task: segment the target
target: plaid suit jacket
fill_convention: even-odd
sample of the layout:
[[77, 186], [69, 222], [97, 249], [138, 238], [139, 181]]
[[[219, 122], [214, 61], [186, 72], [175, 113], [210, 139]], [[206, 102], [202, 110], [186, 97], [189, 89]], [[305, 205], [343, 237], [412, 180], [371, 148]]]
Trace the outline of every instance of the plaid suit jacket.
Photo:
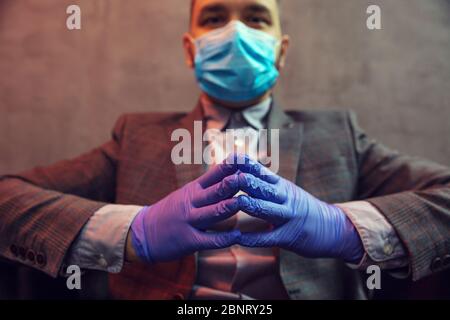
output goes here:
[[[174, 143], [169, 140], [174, 129], [185, 128], [193, 134], [193, 122], [203, 118], [200, 105], [189, 114], [170, 113], [132, 114], [122, 116], [116, 124], [111, 141], [98, 148], [75, 159], [63, 161], [47, 167], [39, 167], [19, 174], [0, 176], [0, 255], [10, 261], [18, 262], [56, 277], [69, 247], [89, 218], [100, 208], [108, 203], [146, 205], [154, 203], [203, 173], [203, 165], [172, 165], [171, 152]], [[417, 280], [450, 267], [450, 170], [433, 163], [399, 154], [368, 138], [358, 126], [352, 113], [341, 111], [305, 111], [285, 113], [275, 105], [268, 116], [268, 129], [280, 129], [280, 175], [292, 181], [320, 199], [330, 203], [339, 203], [363, 199], [369, 201], [383, 213], [395, 229], [408, 251], [412, 279]], [[332, 299], [361, 297], [361, 276], [339, 261], [331, 259], [307, 259], [280, 249], [280, 273], [291, 299]], [[153, 265], [126, 265], [120, 274], [109, 276], [108, 286], [111, 297], [121, 299], [174, 299], [187, 297], [194, 283], [196, 270], [194, 256], [189, 256], [179, 261]]]

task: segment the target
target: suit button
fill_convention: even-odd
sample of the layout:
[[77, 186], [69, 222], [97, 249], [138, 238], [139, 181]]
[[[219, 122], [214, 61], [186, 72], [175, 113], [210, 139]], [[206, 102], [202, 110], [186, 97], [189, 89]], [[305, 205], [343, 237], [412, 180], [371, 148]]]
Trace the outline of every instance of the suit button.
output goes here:
[[42, 253], [38, 253], [36, 256], [36, 262], [42, 267], [44, 267], [46, 264], [46, 258], [44, 254]]
[[18, 255], [18, 247], [15, 245], [11, 245], [10, 247], [10, 251], [16, 258]]
[[19, 257], [24, 260], [26, 259], [26, 254], [27, 250], [23, 247], [19, 247], [18, 252]]
[[438, 257], [434, 259], [431, 265], [431, 271], [434, 272], [438, 271], [442, 266], [442, 262], [441, 258]]
[[177, 293], [173, 296], [173, 300], [184, 300], [185, 298], [183, 294], [181, 293]]
[[285, 124], [284, 127], [289, 129], [293, 129], [295, 125], [294, 123], [287, 123], [289, 124]]
[[27, 255], [27, 259], [32, 262], [34, 263], [35, 261], [35, 256], [36, 256], [33, 250], [28, 250]]
[[98, 264], [102, 267], [104, 268], [108, 267], [108, 263], [104, 256], [104, 255], [101, 254], [98, 260]]
[[393, 254], [394, 250], [394, 248], [392, 244], [388, 241], [384, 246], [383, 250], [384, 252], [387, 256], [391, 256]]
[[449, 255], [445, 255], [443, 259], [443, 263], [444, 267], [446, 267], [450, 266], [450, 253]]

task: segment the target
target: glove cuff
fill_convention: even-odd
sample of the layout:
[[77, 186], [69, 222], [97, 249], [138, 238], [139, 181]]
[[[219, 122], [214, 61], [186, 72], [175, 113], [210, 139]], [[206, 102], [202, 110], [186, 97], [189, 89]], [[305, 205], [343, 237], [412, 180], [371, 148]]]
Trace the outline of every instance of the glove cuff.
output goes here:
[[344, 240], [343, 238], [345, 244], [342, 251], [342, 257], [346, 263], [355, 264], [359, 263], [362, 259], [365, 253], [363, 244], [359, 234], [356, 228], [352, 222], [342, 209], [338, 208], [342, 213], [344, 221], [343, 224], [343, 230]]
[[145, 218], [149, 211], [150, 207], [144, 207], [137, 215], [133, 221], [131, 225], [131, 235], [132, 245], [138, 258], [143, 261], [152, 263], [153, 262], [150, 254], [147, 242], [146, 230], [145, 225]]

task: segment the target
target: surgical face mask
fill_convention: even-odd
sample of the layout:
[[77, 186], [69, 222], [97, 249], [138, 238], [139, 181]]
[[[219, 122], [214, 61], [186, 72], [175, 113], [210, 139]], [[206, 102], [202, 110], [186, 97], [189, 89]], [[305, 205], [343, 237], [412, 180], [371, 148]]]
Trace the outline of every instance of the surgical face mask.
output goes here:
[[262, 96], [275, 85], [279, 75], [276, 65], [277, 56], [276, 52], [279, 42], [276, 38], [264, 32], [250, 28], [240, 21], [232, 21], [227, 26], [210, 32], [196, 39], [195, 74], [200, 87], [205, 93], [214, 98], [229, 102], [248, 102]]

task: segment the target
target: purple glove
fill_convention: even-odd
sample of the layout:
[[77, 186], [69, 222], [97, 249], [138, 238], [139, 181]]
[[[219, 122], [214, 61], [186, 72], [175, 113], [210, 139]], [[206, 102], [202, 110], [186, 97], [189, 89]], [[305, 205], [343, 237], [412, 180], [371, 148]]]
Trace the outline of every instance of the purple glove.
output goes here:
[[[306, 257], [342, 258], [347, 262], [355, 263], [361, 260], [364, 252], [362, 243], [358, 233], [352, 223], [341, 209], [334, 205], [328, 204], [317, 199], [294, 184], [278, 176], [272, 175], [278, 181], [273, 184], [264, 181], [251, 174], [239, 173], [239, 186], [250, 196], [240, 196], [240, 205], [243, 211], [255, 217], [263, 219], [273, 224], [275, 228], [270, 232], [242, 234], [240, 244], [250, 247], [279, 247], [289, 250]], [[257, 167], [262, 165], [252, 162], [253, 171], [257, 171]]]
[[[131, 228], [132, 244], [139, 258], [144, 261], [153, 263], [172, 261], [194, 253], [200, 250], [218, 249], [228, 247], [239, 242], [241, 234], [239, 230], [229, 232], [217, 233], [203, 232], [221, 221], [226, 220], [240, 211], [239, 198], [232, 198], [240, 189], [238, 174], [238, 166], [249, 160], [245, 156], [231, 155], [221, 164], [216, 166], [201, 177], [169, 195], [157, 203], [142, 210], [133, 221]], [[269, 182], [273, 180], [272, 176], [264, 175], [268, 170], [259, 171], [260, 167], [250, 166], [243, 166], [243, 170], [251, 173]]]

